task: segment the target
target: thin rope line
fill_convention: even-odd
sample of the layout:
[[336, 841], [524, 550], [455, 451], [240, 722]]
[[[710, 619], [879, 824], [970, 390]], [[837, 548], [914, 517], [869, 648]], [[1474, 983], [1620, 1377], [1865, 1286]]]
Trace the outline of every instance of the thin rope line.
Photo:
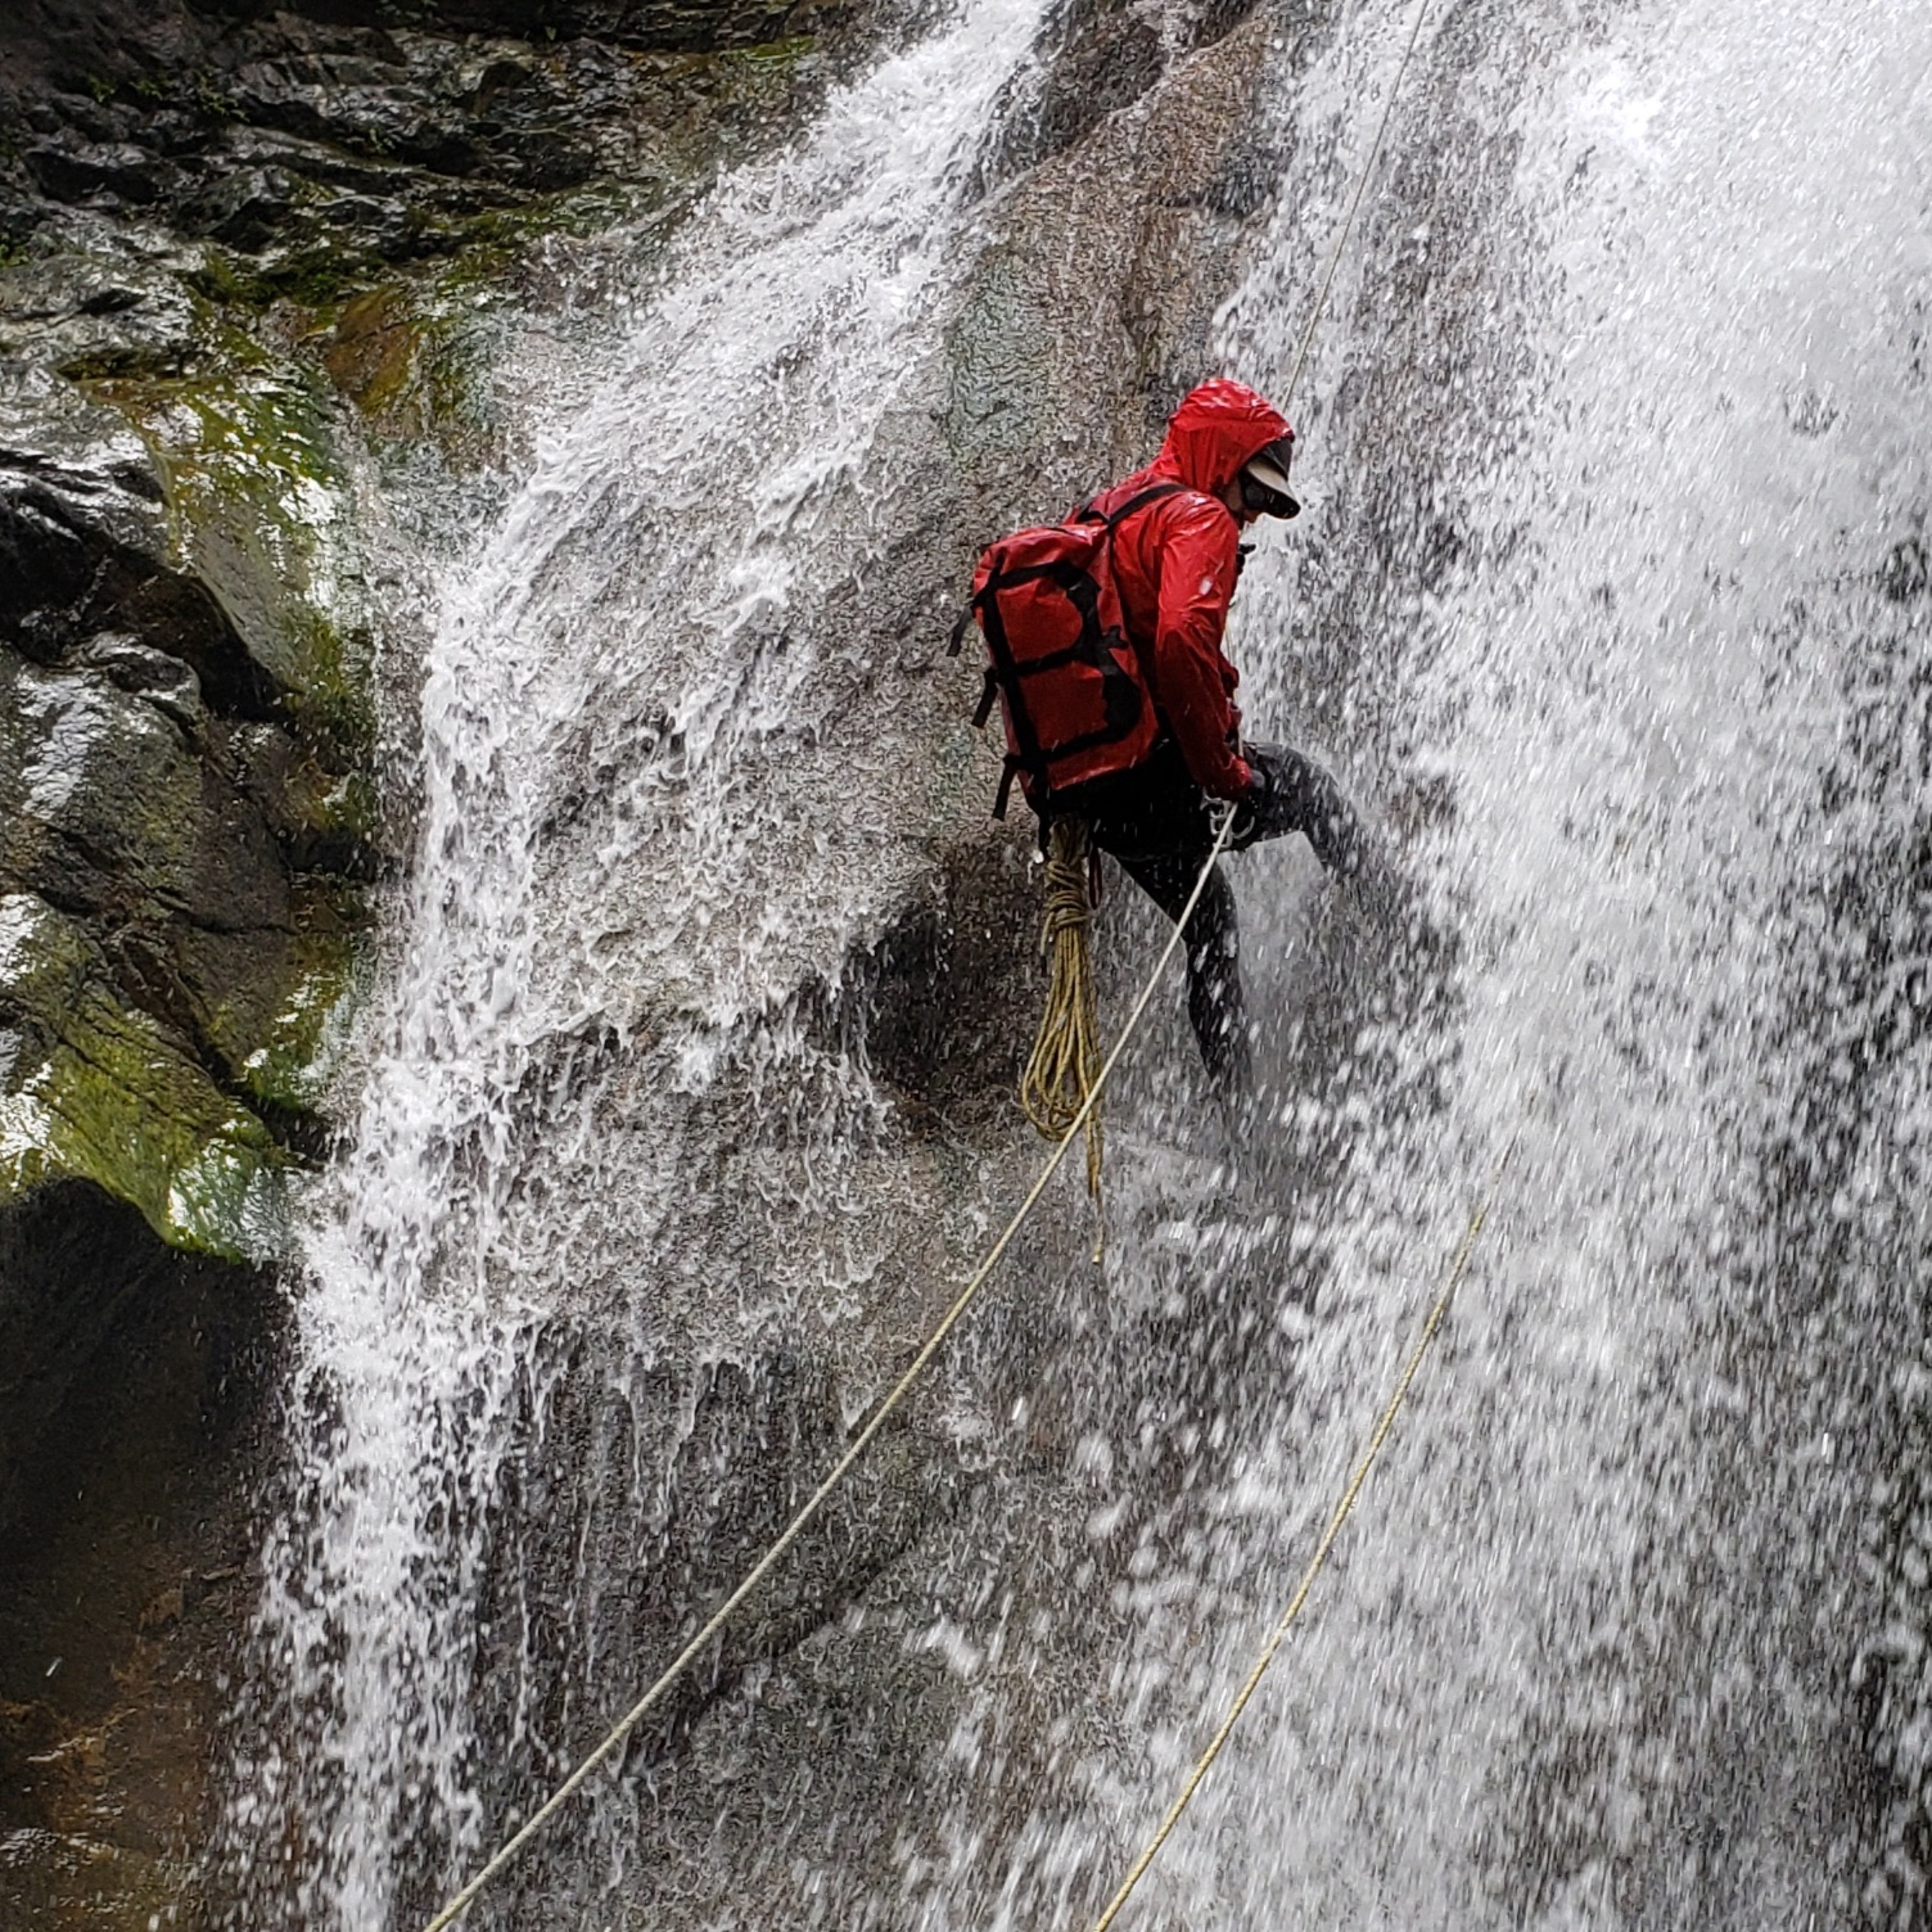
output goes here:
[[1388, 94], [1370, 150], [1358, 176], [1344, 220], [1332, 250], [1282, 400], [1284, 407], [1293, 396], [1305, 368], [1328, 297], [1388, 127], [1402, 81], [1420, 38], [1421, 28], [1429, 9], [1430, 0], [1420, 0], [1413, 26]]
[[[1513, 1139], [1482, 1204], [1478, 1208], [1454, 1262], [1445, 1287], [1430, 1312], [1420, 1338], [1293, 1597], [1225, 1718], [1179, 1794], [1096, 1922], [1094, 1932], [1107, 1932], [1186, 1810], [1225, 1744], [1300, 1611], [1390, 1431], [1464, 1273], [1515, 1144]], [[1359, 174], [1312, 307], [1282, 400], [1285, 410], [1304, 374], [1325, 306], [1427, 16], [1430, 0], [1418, 0], [1415, 16], [1388, 91], [1370, 151]]]
[[880, 1431], [884, 1424], [922, 1375], [942, 1344], [974, 1301], [1058, 1171], [1138, 1027], [1232, 830], [1234, 814], [1226, 812], [1214, 848], [1124, 1027], [1081, 1108], [1004, 1232], [908, 1368], [844, 1454], [772, 1546], [658, 1678], [555, 1792], [424, 1928], [424, 1932], [444, 1932], [541, 1830], [630, 1733], [791, 1546]]
[[1159, 1852], [1212, 1767], [1303, 1608], [1389, 1436], [1467, 1268], [1516, 1144], [1514, 1137], [1468, 1227], [1443, 1288], [1428, 1313], [1420, 1335], [1299, 1584], [1220, 1726], [1176, 1798], [1096, 1922], [1094, 1932], [1107, 1932]]

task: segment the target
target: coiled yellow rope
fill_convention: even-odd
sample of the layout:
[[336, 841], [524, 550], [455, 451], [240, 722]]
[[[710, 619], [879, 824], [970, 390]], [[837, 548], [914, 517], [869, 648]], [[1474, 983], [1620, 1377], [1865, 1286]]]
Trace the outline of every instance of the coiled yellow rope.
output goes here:
[[1052, 822], [1046, 861], [1046, 907], [1040, 946], [1051, 961], [1047, 1001], [1020, 1085], [1020, 1102], [1030, 1123], [1049, 1142], [1064, 1139], [1084, 1113], [1087, 1184], [1096, 1220], [1094, 1261], [1102, 1257], [1104, 1236], [1102, 1186], [1103, 1126], [1096, 1094], [1102, 1060], [1088, 940], [1093, 910], [1090, 884], [1091, 848], [1086, 823], [1075, 818], [1060, 818]]

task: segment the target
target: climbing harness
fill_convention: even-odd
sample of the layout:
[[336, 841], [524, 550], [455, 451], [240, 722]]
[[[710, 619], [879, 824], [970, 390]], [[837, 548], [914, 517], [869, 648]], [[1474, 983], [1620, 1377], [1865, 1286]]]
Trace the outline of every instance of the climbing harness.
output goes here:
[[[423, 1932], [446, 1932], [622, 1744], [798, 1539], [866, 1450], [968, 1311], [1060, 1168], [1076, 1136], [1093, 1120], [1107, 1080], [1136, 1034], [1228, 839], [1236, 814], [1232, 807], [1223, 813], [1214, 845], [1114, 1045], [1086, 1086], [1083, 1097], [1018, 1209], [910, 1364], [833, 1467], [764, 1555], [651, 1685], [556, 1790], [423, 1928]], [[1156, 1855], [1218, 1753], [1300, 1609], [1387, 1436], [1459, 1281], [1490, 1204], [1486, 1198], [1471, 1226], [1444, 1292], [1431, 1312], [1424, 1334], [1302, 1583], [1253, 1672], [1184, 1790], [1096, 1929], [1103, 1932]], [[1318, 293], [1282, 400], [1289, 400], [1306, 364], [1316, 328], [1382, 143], [1430, 2], [1419, 0], [1417, 16]], [[1090, 1186], [1096, 1171], [1097, 1138], [1088, 1144]], [[1076, 990], [1070, 1010], [1078, 1012], [1082, 995]], [[1072, 1064], [1085, 1064], [1076, 1048]], [[1090, 976], [1084, 996], [1090, 1011]]]
[[1089, 947], [1094, 896], [1094, 855], [1085, 821], [1064, 816], [1054, 820], [1048, 839], [1042, 950], [1049, 958], [1049, 993], [1032, 1052], [1022, 1077], [1019, 1096], [1028, 1119], [1042, 1138], [1055, 1142], [1066, 1136], [1076, 1119], [1084, 1120], [1087, 1184], [1096, 1218], [1095, 1262], [1102, 1259], [1104, 1240], [1102, 1186], [1103, 1126], [1096, 1090], [1102, 1058]]
[[1514, 1138], [1496, 1170], [1490, 1188], [1474, 1212], [1439, 1294], [1430, 1310], [1411, 1353], [1298, 1586], [1225, 1716], [1174, 1800], [1095, 1924], [1094, 1932], [1107, 1932], [1196, 1795], [1301, 1611], [1365, 1484], [1441, 1328], [1468, 1266], [1516, 1144]]

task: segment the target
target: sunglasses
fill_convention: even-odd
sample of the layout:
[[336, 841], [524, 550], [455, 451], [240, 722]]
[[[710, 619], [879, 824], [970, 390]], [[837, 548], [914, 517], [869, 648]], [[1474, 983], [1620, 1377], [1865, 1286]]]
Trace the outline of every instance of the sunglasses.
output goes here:
[[1240, 478], [1242, 500], [1245, 508], [1252, 514], [1289, 519], [1298, 514], [1300, 505], [1294, 497], [1266, 485], [1244, 470]]

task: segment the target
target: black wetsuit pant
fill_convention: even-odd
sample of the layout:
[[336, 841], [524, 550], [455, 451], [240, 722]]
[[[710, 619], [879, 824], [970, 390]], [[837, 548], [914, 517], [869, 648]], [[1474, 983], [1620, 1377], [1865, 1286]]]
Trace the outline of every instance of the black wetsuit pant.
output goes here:
[[[1084, 818], [1099, 849], [1110, 853], [1171, 921], [1178, 920], [1214, 846], [1224, 805], [1207, 795], [1189, 774], [1177, 746], [1166, 740], [1142, 766], [1056, 794], [1055, 811]], [[1207, 1067], [1218, 1089], [1244, 1091], [1248, 1084], [1249, 1046], [1239, 969], [1238, 930], [1234, 894], [1217, 863], [1185, 928], [1190, 1016]], [[1247, 755], [1267, 768], [1271, 778], [1270, 794], [1260, 812], [1243, 808], [1232, 842], [1235, 849], [1298, 831], [1304, 833], [1327, 870], [1351, 880], [1360, 871], [1365, 852], [1359, 824], [1334, 778], [1314, 763], [1285, 748], [1255, 746]]]

